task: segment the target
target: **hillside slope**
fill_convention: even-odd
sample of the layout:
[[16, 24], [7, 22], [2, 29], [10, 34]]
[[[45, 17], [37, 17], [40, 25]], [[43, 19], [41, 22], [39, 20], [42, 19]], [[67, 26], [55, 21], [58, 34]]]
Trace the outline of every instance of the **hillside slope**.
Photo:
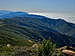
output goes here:
[[[70, 46], [74, 45], [75, 41], [74, 42], [75, 37], [74, 39], [73, 37], [62, 34], [50, 28], [47, 27], [49, 26], [40, 19], [35, 18], [21, 17], [13, 17], [15, 18], [5, 19], [0, 19], [0, 23], [1, 21], [0, 25], [3, 25], [1, 26], [0, 27], [0, 34], [3, 35], [5, 34], [6, 36], [3, 36], [6, 38], [8, 36], [10, 39], [12, 35], [13, 36], [17, 36], [17, 38], [27, 39], [35, 41], [40, 41], [44, 38], [49, 39], [47, 38], [51, 37], [52, 41], [58, 45], [56, 46], [61, 46], [59, 47], [67, 45], [68, 46], [69, 45]], [[2, 37], [1, 35], [0, 39]]]

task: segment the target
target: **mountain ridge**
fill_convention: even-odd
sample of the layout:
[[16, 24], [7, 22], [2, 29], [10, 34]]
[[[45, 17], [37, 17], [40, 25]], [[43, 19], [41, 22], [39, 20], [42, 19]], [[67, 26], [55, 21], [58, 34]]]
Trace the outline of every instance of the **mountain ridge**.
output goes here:
[[[15, 36], [23, 36], [20, 38], [25, 38], [30, 39], [34, 41], [40, 41], [44, 38], [49, 39], [47, 38], [51, 37], [52, 41], [58, 45], [56, 46], [59, 46], [70, 45], [70, 46], [75, 43], [74, 38], [75, 40], [75, 24], [72, 24], [63, 20], [64, 19], [54, 19], [48, 18], [44, 16], [37, 15], [27, 14], [22, 14], [24, 15], [21, 14], [23, 12], [18, 12], [16, 15], [19, 13], [20, 13], [20, 15], [23, 17], [17, 17], [19, 16], [15, 17], [15, 16], [10, 18], [11, 17], [7, 18], [0, 19], [1, 24], [0, 22], [0, 31], [6, 32], [4, 31], [10, 32], [10, 36], [11, 34], [12, 33], [17, 35]], [[24, 16], [25, 15], [27, 16]]]

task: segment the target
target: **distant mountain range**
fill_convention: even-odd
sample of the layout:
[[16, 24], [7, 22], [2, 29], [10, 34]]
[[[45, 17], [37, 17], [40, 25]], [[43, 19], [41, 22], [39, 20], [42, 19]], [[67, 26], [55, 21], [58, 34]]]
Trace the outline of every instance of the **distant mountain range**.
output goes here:
[[58, 47], [67, 45], [72, 46], [74, 46], [75, 44], [75, 39], [74, 41], [75, 37], [75, 24], [64, 21], [66, 20], [60, 19], [56, 19], [48, 18], [44, 16], [36, 15], [29, 14], [25, 12], [17, 12], [7, 11], [1, 10], [0, 13], [0, 39], [2, 35], [4, 37], [9, 36], [11, 38], [12, 35], [14, 35], [18, 37], [19, 39], [18, 35], [19, 36], [22, 38], [23, 38], [35, 41], [40, 41], [44, 38], [49, 39], [47, 38], [51, 37], [51, 40], [55, 43], [56, 43]]

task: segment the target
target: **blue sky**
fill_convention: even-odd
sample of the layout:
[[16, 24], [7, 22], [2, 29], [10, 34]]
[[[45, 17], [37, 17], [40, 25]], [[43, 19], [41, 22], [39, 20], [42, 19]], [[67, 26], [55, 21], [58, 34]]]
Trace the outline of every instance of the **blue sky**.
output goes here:
[[70, 12], [75, 13], [75, 0], [0, 0], [0, 9], [4, 9], [5, 11], [5, 9], [10, 10], [25, 10], [34, 11], [32, 10], [38, 11], [42, 11], [43, 9], [43, 11], [56, 12]]
[[44, 13], [45, 14], [46, 13], [48, 14], [51, 13], [49, 14], [54, 13], [60, 15], [61, 14], [60, 18], [62, 16], [68, 16], [66, 17], [73, 16], [74, 18], [75, 14], [75, 0], [0, 0], [0, 10], [10, 10], [14, 11], [12, 10], [21, 11], [25, 11], [32, 12], [36, 13], [36, 12], [40, 13]]

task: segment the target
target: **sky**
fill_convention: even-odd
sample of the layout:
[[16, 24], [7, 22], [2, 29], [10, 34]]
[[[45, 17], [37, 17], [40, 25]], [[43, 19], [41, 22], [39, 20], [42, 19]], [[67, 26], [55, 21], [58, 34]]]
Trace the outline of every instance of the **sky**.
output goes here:
[[0, 0], [0, 10], [6, 10], [17, 11], [21, 11], [28, 12], [34, 14], [38, 14], [42, 15], [53, 18], [63, 18], [68, 21], [75, 23], [75, 0]]

